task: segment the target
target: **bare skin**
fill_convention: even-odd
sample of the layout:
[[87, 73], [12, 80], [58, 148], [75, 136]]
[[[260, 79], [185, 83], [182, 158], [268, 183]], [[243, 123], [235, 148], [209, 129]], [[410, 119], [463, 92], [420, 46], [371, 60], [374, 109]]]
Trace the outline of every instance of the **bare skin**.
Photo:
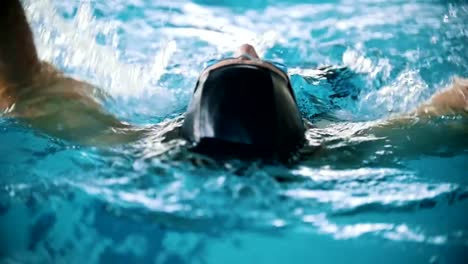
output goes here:
[[0, 113], [19, 118], [39, 130], [53, 136], [85, 144], [96, 145], [106, 145], [134, 140], [140, 137], [145, 131], [131, 126], [120, 121], [102, 108], [101, 103], [104, 96], [102, 91], [89, 84], [68, 77], [51, 65], [39, 60], [33, 40], [32, 33], [26, 19], [24, 11], [19, 0], [0, 1]]
[[[103, 92], [91, 85], [68, 77], [49, 64], [39, 60], [31, 32], [19, 0], [0, 1], [0, 113], [23, 120], [37, 129], [50, 135], [83, 144], [94, 145], [105, 145], [129, 142], [139, 139], [151, 131], [147, 128], [139, 128], [122, 122], [103, 108], [101, 103], [104, 98]], [[434, 95], [431, 99], [409, 116], [427, 117], [458, 114], [467, 115], [468, 111], [468, 79], [455, 79], [452, 86]], [[204, 70], [201, 74], [205, 75], [214, 69], [233, 64], [249, 64], [267, 68], [278, 73], [288, 79], [287, 75], [271, 64], [260, 59], [253, 46], [244, 43], [237, 52], [237, 58], [222, 61]], [[373, 133], [387, 135], [393, 131], [391, 128], [407, 121], [407, 117], [401, 117], [369, 130]], [[252, 58], [247, 58], [241, 54], [248, 54]]]
[[427, 102], [422, 105], [416, 110], [416, 114], [422, 116], [433, 116], [450, 115], [459, 114], [468, 115], [468, 79], [454, 78], [452, 86], [451, 86], [440, 92], [433, 95], [431, 99]]

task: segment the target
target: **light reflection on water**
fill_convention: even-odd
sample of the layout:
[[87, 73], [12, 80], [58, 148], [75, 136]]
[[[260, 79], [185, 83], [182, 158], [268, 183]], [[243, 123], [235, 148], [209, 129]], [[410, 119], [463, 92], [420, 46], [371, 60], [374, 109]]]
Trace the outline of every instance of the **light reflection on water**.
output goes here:
[[[285, 253], [271, 249], [282, 246], [304, 257], [303, 261], [340, 262], [351, 256], [355, 239], [380, 254], [397, 251], [402, 258], [414, 258], [417, 263], [441, 260], [454, 263], [468, 242], [466, 216], [468, 192], [466, 179], [467, 160], [466, 119], [442, 120], [425, 123], [417, 119], [410, 125], [426, 133], [432, 145], [410, 150], [401, 150], [401, 141], [379, 136], [377, 127], [389, 117], [410, 111], [449, 81], [452, 75], [468, 76], [467, 4], [414, 1], [336, 1], [305, 3], [301, 1], [225, 1], [223, 6], [214, 1], [138, 1], [60, 2], [43, 0], [26, 2], [28, 16], [33, 26], [40, 55], [66, 72], [99, 85], [115, 98], [106, 103], [109, 109], [127, 121], [146, 124], [158, 124], [153, 135], [132, 144], [105, 149], [85, 148], [39, 134], [10, 119], [0, 119], [1, 153], [9, 153], [0, 163], [4, 176], [1, 180], [0, 205], [1, 237], [9, 237], [8, 245], [1, 247], [0, 256], [21, 262], [33, 262], [38, 259], [44, 262], [111, 262], [120, 257], [130, 262], [216, 262], [230, 254], [238, 259], [259, 239], [267, 246], [256, 246], [264, 261], [279, 261]], [[297, 163], [283, 165], [233, 160], [220, 162], [188, 152], [182, 141], [162, 142], [163, 119], [181, 114], [189, 100], [193, 85], [204, 62], [214, 56], [230, 54], [234, 47], [244, 42], [255, 43], [267, 58], [277, 58], [290, 65], [293, 83], [302, 112], [319, 127], [307, 131], [310, 148], [306, 148]], [[315, 71], [316, 66], [329, 64], [347, 68], [332, 82]], [[325, 259], [303, 248], [303, 244], [331, 249], [338, 246], [345, 254]], [[386, 241], [388, 248], [372, 246], [376, 242]], [[170, 126], [179, 126], [180, 120], [165, 121]], [[344, 92], [347, 96], [331, 98], [336, 91]], [[288, 242], [278, 246], [278, 233]], [[370, 261], [374, 255], [369, 252], [362, 257]], [[439, 140], [446, 149], [435, 149]], [[219, 247], [223, 249], [219, 255], [212, 252]], [[305, 244], [302, 236], [312, 238]], [[424, 254], [411, 253], [418, 248]], [[232, 247], [223, 244], [228, 240]]]

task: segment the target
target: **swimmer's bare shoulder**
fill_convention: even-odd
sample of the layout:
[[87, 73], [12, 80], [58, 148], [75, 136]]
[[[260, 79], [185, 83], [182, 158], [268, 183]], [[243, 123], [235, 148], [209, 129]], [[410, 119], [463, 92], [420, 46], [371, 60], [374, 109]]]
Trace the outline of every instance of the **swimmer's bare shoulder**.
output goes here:
[[39, 60], [31, 31], [19, 0], [0, 1], [0, 113], [17, 118], [50, 135], [86, 144], [98, 145], [125, 142], [137, 139], [144, 131], [133, 127], [120, 121], [102, 108], [101, 102], [104, 98], [103, 92], [91, 85], [66, 76], [48, 63]]

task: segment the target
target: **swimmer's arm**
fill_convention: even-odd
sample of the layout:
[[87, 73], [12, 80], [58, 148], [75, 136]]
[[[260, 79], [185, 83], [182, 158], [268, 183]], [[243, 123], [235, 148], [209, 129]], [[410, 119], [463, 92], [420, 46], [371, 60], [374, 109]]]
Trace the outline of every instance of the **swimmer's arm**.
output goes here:
[[34, 77], [32, 83], [22, 90], [10, 115], [19, 119], [36, 129], [49, 135], [82, 144], [97, 146], [125, 143], [136, 140], [147, 133], [148, 129], [135, 127], [121, 121], [102, 107], [102, 103], [106, 98], [102, 91], [87, 83], [65, 76], [48, 64], [43, 62], [41, 72]]
[[452, 85], [441, 91], [432, 96], [430, 100], [419, 107], [415, 112], [416, 115], [423, 117], [439, 116], [448, 115], [459, 115], [468, 116], [468, 79], [455, 77], [453, 80]]
[[435, 94], [426, 102], [421, 105], [414, 111], [406, 115], [389, 119], [389, 120], [379, 127], [383, 133], [386, 129], [391, 130], [395, 127], [405, 126], [420, 121], [430, 121], [443, 116], [448, 118], [457, 116], [468, 117], [468, 79], [455, 77], [451, 85], [439, 92]]
[[122, 143], [134, 140], [147, 132], [143, 129], [137, 129], [127, 124], [121, 122], [114, 116], [105, 111], [101, 105], [102, 93], [91, 85], [65, 76], [49, 64], [41, 62], [38, 57], [31, 30], [28, 24], [24, 11], [19, 0], [2, 0], [0, 6], [0, 115], [6, 108], [7, 115], [12, 116], [24, 121], [35, 128], [50, 135], [85, 144], [97, 145]]
[[16, 85], [29, 82], [34, 75], [40, 68], [40, 62], [38, 58], [31, 31], [26, 19], [25, 14], [20, 2], [17, 0], [4, 0], [0, 2], [0, 96], [6, 96], [9, 91], [8, 85], [16, 84]]
[[358, 136], [370, 136], [376, 139], [362, 145], [361, 151], [367, 150], [372, 152], [389, 150], [395, 157], [420, 155], [420, 154], [439, 153], [446, 151], [466, 148], [468, 143], [468, 122], [464, 121], [468, 114], [468, 79], [455, 78], [450, 86], [443, 90], [433, 95], [427, 102], [423, 104], [410, 114], [396, 118], [393, 118], [357, 133]]

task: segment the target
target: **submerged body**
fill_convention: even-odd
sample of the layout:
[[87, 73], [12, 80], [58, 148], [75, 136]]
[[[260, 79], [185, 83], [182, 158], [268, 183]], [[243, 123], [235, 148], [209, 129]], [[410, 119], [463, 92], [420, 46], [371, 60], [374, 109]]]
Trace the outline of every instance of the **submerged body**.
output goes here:
[[[39, 61], [30, 30], [19, 1], [2, 1], [1, 8], [0, 28], [3, 35], [0, 47], [0, 107], [6, 115], [23, 120], [37, 129], [51, 135], [83, 144], [96, 145], [117, 144], [137, 140], [152, 132], [152, 128], [141, 128], [122, 122], [102, 108], [102, 102], [106, 95], [100, 90], [89, 84], [67, 77], [50, 65]], [[205, 108], [214, 104], [225, 106], [233, 96], [221, 99], [221, 95], [226, 94], [224, 87], [216, 87], [214, 96], [209, 103], [193, 100], [188, 112], [188, 117], [182, 130], [182, 136], [188, 140], [198, 144], [205, 138], [219, 139], [230, 142], [251, 144], [255, 141], [254, 147], [261, 146], [268, 152], [290, 152], [298, 146], [304, 137], [305, 129], [296, 106], [291, 100], [295, 100], [287, 74], [271, 64], [260, 59], [252, 45], [242, 45], [239, 50], [237, 57], [221, 61], [205, 69], [200, 76], [200, 81], [204, 82], [222, 69], [232, 69], [236, 67], [255, 69], [261, 69], [278, 79], [266, 87], [272, 90], [277, 82], [285, 81], [278, 90], [284, 94], [278, 98], [288, 101], [290, 106], [276, 113], [269, 108], [260, 114], [250, 116], [245, 114], [249, 121], [249, 128], [245, 131], [245, 120], [237, 124], [242, 111], [237, 112], [232, 108], [224, 112], [219, 108], [207, 108], [209, 126], [200, 129], [200, 120], [206, 120], [207, 115], [194, 117], [192, 110], [197, 107]], [[404, 116], [391, 119], [384, 123], [355, 132], [356, 137], [366, 133], [400, 142], [403, 152], [411, 153], [415, 145], [429, 144], [431, 139], [423, 137], [425, 131], [408, 126], [414, 118], [430, 119], [442, 115], [468, 115], [468, 80], [455, 78], [451, 86], [435, 95], [415, 111]], [[255, 93], [241, 93], [233, 89], [239, 98], [234, 98], [242, 108], [243, 99], [266, 100], [266, 104], [274, 106], [281, 104], [272, 97], [266, 98], [259, 86]], [[249, 79], [248, 73], [237, 72], [239, 79]], [[458, 127], [457, 132], [466, 133], [466, 127]], [[268, 129], [277, 136], [266, 137]], [[252, 102], [246, 112], [254, 110]], [[411, 141], [405, 141], [409, 134], [413, 136]], [[251, 133], [258, 130], [256, 137]], [[448, 143], [442, 140], [436, 144]], [[175, 133], [167, 133], [172, 137]], [[15, 36], [10, 39], [5, 36]], [[284, 92], [289, 89], [289, 94]]]

